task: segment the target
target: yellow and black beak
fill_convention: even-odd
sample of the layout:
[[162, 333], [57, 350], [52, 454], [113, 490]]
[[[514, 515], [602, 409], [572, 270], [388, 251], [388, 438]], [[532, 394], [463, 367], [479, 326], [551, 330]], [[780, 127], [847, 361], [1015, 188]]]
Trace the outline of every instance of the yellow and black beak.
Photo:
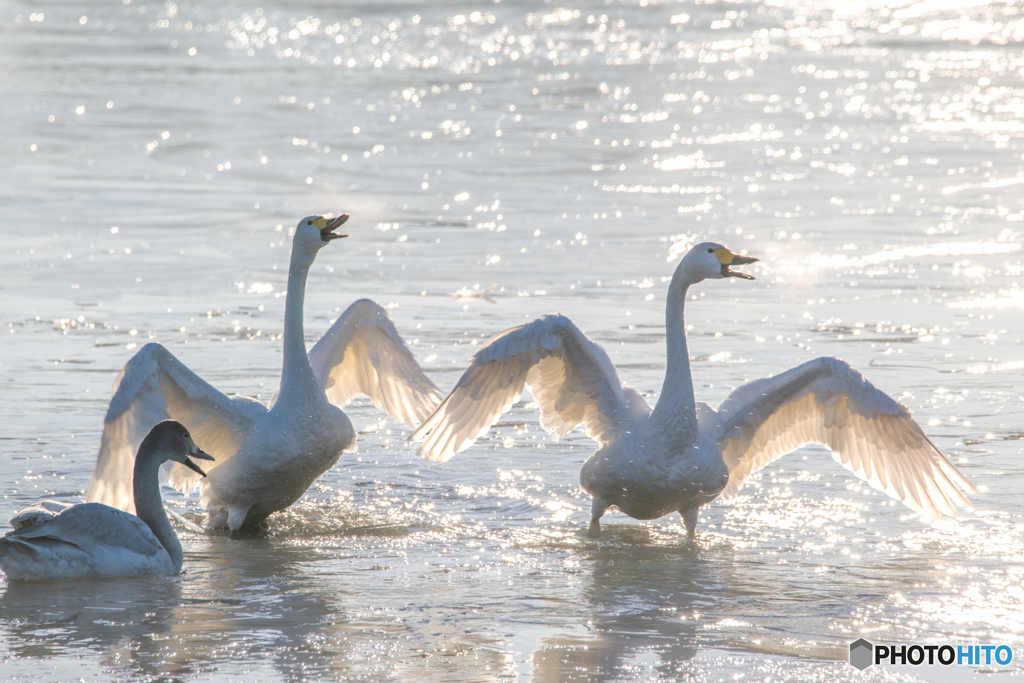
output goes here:
[[187, 436], [187, 443], [189, 447], [189, 451], [186, 456], [183, 462], [186, 466], [204, 477], [208, 475], [195, 463], [188, 458], [190, 457], [210, 461], [215, 461], [213, 457], [202, 450], [195, 443], [191, 436]]
[[731, 270], [731, 266], [738, 265], [744, 265], [757, 262], [760, 260], [753, 257], [738, 255], [723, 247], [713, 250], [718, 259], [721, 264], [721, 273], [723, 277], [737, 277], [745, 279], [754, 280], [754, 276], [748, 274], [743, 272]]
[[348, 220], [349, 214], [343, 214], [333, 219], [321, 217], [314, 219], [313, 224], [321, 231], [321, 237], [324, 242], [329, 242], [330, 240], [347, 237], [348, 235], [335, 233], [332, 231], [339, 227]]

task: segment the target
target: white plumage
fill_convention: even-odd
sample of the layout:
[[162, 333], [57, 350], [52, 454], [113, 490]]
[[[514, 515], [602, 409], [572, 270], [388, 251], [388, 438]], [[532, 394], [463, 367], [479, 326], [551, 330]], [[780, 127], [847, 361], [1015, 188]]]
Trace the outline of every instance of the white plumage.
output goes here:
[[844, 360], [825, 357], [810, 361], [771, 378], [760, 379], [736, 389], [716, 410], [703, 403], [698, 405], [698, 423], [719, 445], [730, 472], [730, 482], [721, 495], [727, 499], [737, 493], [746, 477], [783, 455], [809, 442], [828, 445], [835, 460], [870, 484], [932, 520], [956, 515], [956, 507], [970, 507], [962, 491], [978, 492], [921, 429], [907, 408], [876, 388]]
[[549, 315], [496, 335], [479, 350], [453, 390], [409, 438], [424, 440], [418, 452], [429, 460], [445, 461], [470, 445], [519, 399], [524, 388], [529, 388], [541, 409], [541, 426], [556, 440], [580, 423], [600, 447], [581, 467], [581, 486], [593, 496], [590, 536], [599, 536], [601, 516], [611, 505], [638, 519], [654, 519], [678, 510], [691, 536], [695, 533], [699, 507], [719, 496], [734, 496], [748, 475], [802, 445], [818, 442], [829, 447], [837, 461], [861, 478], [932, 520], [956, 513], [956, 507], [970, 507], [962, 491], [978, 492], [924, 433], [905, 408], [871, 384], [843, 360], [821, 357], [771, 378], [757, 380], [735, 390], [718, 409], [695, 401], [687, 351], [683, 307], [689, 287], [705, 279], [750, 276], [730, 268], [758, 260], [738, 255], [713, 242], [693, 246], [673, 274], [666, 302], [667, 370], [661, 395], [653, 411], [636, 389], [622, 385], [607, 354], [563, 315]]
[[519, 401], [524, 387], [529, 387], [541, 409], [541, 425], [556, 440], [579, 424], [583, 424], [587, 435], [603, 446], [612, 443], [651, 410], [636, 390], [619, 382], [615, 369], [604, 350], [588, 338], [566, 317], [555, 314], [544, 316], [528, 324], [507, 330], [491, 339], [480, 349], [454, 389], [413, 434], [410, 439], [425, 439], [419, 451], [429, 460], [444, 462], [470, 445], [489, 428], [497, 417]]
[[307, 354], [303, 338], [303, 302], [307, 273], [318, 251], [338, 235], [333, 232], [348, 216], [333, 220], [312, 216], [299, 221], [293, 241], [284, 324], [284, 359], [280, 388], [267, 406], [251, 398], [226, 396], [195, 374], [158, 343], [147, 344], [128, 362], [117, 381], [105, 421], [99, 456], [86, 499], [130, 510], [132, 458], [139, 442], [153, 424], [170, 417], [185, 423], [202, 447], [217, 457], [218, 463], [201, 483], [196, 475], [175, 464], [162, 473], [168, 483], [186, 493], [201, 484], [201, 501], [210, 513], [209, 526], [251, 531], [267, 516], [294, 503], [322, 473], [335, 464], [342, 453], [356, 451], [355, 430], [341, 408], [358, 394], [366, 394], [376, 406], [412, 426], [428, 414], [441, 395], [421, 370], [385, 311], [371, 300], [360, 300], [351, 305]]
[[214, 459], [198, 448], [183, 425], [169, 420], [157, 424], [142, 442], [133, 467], [135, 507], [139, 516], [99, 503], [70, 504], [48, 499], [19, 512], [9, 523], [15, 529], [0, 539], [0, 566], [10, 579], [32, 580], [92, 576], [132, 576], [144, 574], [176, 574], [181, 570], [183, 555], [182, 548], [164, 510], [160, 493], [159, 468], [166, 461], [171, 460], [189, 467], [200, 476], [204, 474], [188, 457], [210, 460]]

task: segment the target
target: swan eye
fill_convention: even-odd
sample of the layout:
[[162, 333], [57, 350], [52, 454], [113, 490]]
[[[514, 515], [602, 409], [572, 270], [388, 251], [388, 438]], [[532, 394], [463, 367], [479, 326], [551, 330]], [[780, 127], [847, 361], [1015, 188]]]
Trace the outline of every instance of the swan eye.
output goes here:
[[307, 225], [312, 225], [312, 221], [307, 221]]
[[714, 253], [714, 249], [713, 248], [709, 248], [708, 251], [708, 253]]

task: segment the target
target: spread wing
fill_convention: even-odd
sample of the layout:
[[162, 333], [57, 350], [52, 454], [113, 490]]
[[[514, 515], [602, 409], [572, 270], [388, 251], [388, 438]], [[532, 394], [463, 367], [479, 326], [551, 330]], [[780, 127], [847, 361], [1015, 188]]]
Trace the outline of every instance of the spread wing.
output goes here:
[[831, 448], [834, 459], [866, 482], [933, 520], [946, 515], [956, 516], [956, 507], [970, 508], [963, 491], [976, 494], [977, 490], [925, 434], [911, 416], [910, 411], [874, 386], [843, 360], [825, 357], [813, 360], [771, 378], [760, 379], [736, 389], [716, 410], [702, 403], [697, 414], [702, 429], [718, 442], [731, 476], [722, 497], [736, 495], [748, 475], [804, 444], [819, 443]]
[[588, 436], [603, 445], [612, 441], [650, 412], [649, 406], [634, 388], [622, 385], [609, 358], [602, 348], [589, 339], [565, 316], [548, 314], [526, 325], [507, 330], [490, 339], [475, 355], [454, 389], [411, 436], [410, 440], [425, 439], [418, 452], [427, 459], [443, 462], [470, 445], [519, 399], [525, 386], [529, 388], [541, 409], [541, 426], [556, 440], [582, 422]]
[[376, 407], [383, 409], [394, 418], [413, 427], [428, 416], [441, 398], [439, 390], [424, 374], [384, 309], [373, 301], [364, 299], [355, 302], [344, 312], [309, 352], [309, 359], [318, 382], [332, 404], [342, 408], [355, 396], [361, 394], [368, 396]]
[[[144, 437], [155, 424], [166, 419], [174, 419], [184, 424], [201, 448], [215, 457], [219, 466], [239, 449], [257, 417], [267, 412], [266, 407], [252, 399], [228, 396], [208, 384], [159, 344], [151, 343], [145, 346], [128, 362], [115, 383], [115, 390], [106, 414], [98, 459], [86, 496], [86, 501], [102, 503], [134, 513], [132, 482], [135, 455]], [[168, 462], [161, 469], [162, 480], [187, 493], [201, 480], [200, 476], [178, 463]]]

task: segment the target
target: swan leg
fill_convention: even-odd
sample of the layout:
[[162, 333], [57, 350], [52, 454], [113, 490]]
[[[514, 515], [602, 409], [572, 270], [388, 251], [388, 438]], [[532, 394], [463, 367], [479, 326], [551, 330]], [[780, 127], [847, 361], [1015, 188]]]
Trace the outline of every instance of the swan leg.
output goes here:
[[220, 507], [210, 507], [208, 511], [206, 530], [228, 528], [228, 512], [226, 508]]
[[266, 537], [268, 533], [268, 528], [265, 521], [270, 513], [255, 512], [252, 507], [240, 508], [230, 508], [229, 515], [229, 538], [236, 540], [260, 538]]
[[599, 498], [594, 497], [592, 505], [592, 518], [587, 533], [588, 538], [596, 539], [600, 537], [601, 532], [600, 519], [611, 504]]
[[687, 533], [688, 538], [692, 539], [696, 539], [696, 528], [699, 512], [699, 507], [695, 507], [680, 511]]
[[231, 506], [227, 508], [228, 512], [227, 517], [227, 525], [232, 535], [239, 530], [245, 523], [247, 515], [249, 510], [249, 506], [242, 507], [240, 506]]

